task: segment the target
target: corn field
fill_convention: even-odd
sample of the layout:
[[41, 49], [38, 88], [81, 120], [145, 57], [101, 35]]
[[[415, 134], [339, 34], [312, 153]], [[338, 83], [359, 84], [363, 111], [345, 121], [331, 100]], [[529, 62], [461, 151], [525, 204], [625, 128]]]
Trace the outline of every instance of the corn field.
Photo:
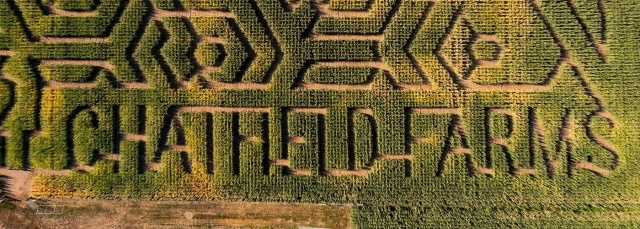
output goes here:
[[0, 0], [0, 168], [68, 171], [67, 175], [36, 175], [31, 186], [31, 195], [38, 197], [94, 199], [193, 200], [364, 204], [351, 210], [353, 228], [538, 228], [639, 227], [640, 195], [640, 125], [639, 116], [640, 73], [640, 3], [636, 0], [438, 0], [29, 0]]

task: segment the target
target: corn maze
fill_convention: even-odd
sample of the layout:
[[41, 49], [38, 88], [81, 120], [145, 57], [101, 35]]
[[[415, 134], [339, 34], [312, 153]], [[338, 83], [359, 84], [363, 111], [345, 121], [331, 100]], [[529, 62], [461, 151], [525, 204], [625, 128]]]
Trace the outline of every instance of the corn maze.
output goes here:
[[640, 46], [640, 2], [603, 0], [440, 0], [0, 0], [0, 166], [11, 169], [54, 170], [58, 173], [37, 175], [31, 185], [31, 196], [60, 198], [257, 201], [365, 204], [352, 210], [352, 227], [364, 228], [432, 227], [436, 228], [505, 227], [639, 227], [640, 220], [631, 214], [640, 210], [639, 144]]

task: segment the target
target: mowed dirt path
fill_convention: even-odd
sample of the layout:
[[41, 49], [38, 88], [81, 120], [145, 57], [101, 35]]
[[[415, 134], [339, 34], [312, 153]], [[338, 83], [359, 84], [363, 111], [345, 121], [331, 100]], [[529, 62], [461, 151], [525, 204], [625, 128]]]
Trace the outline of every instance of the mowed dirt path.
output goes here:
[[25, 200], [29, 197], [30, 187], [31, 180], [33, 176], [33, 172], [29, 171], [17, 170], [9, 170], [4, 168], [0, 168], [0, 176], [1, 182], [4, 182], [4, 187], [6, 192], [8, 192], [9, 196], [15, 199], [21, 200]]
[[45, 174], [50, 175], [66, 175], [72, 170], [50, 170], [42, 169], [34, 171], [22, 170], [11, 170], [4, 168], [0, 168], [0, 181], [4, 183], [4, 190], [8, 193], [11, 198], [24, 201], [30, 196], [30, 192], [31, 182], [34, 175], [41, 175]]

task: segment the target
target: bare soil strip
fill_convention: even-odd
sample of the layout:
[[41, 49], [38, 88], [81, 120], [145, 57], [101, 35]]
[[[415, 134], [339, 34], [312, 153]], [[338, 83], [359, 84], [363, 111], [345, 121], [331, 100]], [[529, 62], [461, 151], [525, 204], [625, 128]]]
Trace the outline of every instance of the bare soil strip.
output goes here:
[[109, 70], [113, 70], [113, 66], [106, 60], [67, 60], [61, 59], [63, 60], [41, 60], [40, 63], [42, 65], [85, 65], [99, 67]]
[[369, 67], [376, 68], [389, 71], [390, 69], [385, 62], [381, 61], [317, 61], [313, 64], [320, 66], [333, 67], [341, 67], [345, 66], [350, 67]]
[[297, 136], [291, 136], [288, 138], [288, 142], [294, 143], [298, 143], [303, 144], [301, 143], [306, 143], [306, 141], [303, 137]]
[[499, 145], [505, 146], [507, 145], [505, 145], [508, 140], [508, 138], [491, 138], [491, 143]]
[[52, 37], [38, 36], [37, 39], [39, 42], [50, 43], [105, 43], [109, 42], [109, 41], [108, 37]]
[[605, 54], [606, 54], [606, 45], [602, 43], [595, 41], [597, 42], [593, 42], [593, 45], [597, 52], [601, 54], [605, 59], [608, 58]]
[[229, 89], [238, 90], [266, 90], [268, 85], [267, 84], [259, 83], [244, 82], [238, 83], [233, 83], [213, 82], [209, 82], [208, 84], [211, 88], [216, 89], [222, 89], [231, 90]]
[[[479, 33], [481, 34], [476, 34], [477, 37], [486, 40], [491, 41], [495, 43], [500, 44], [499, 40], [495, 35], [491, 34], [483, 34]], [[466, 20], [466, 15], [465, 18]]]
[[459, 109], [457, 108], [413, 108], [409, 110], [411, 113], [424, 114], [459, 114], [461, 113]]
[[309, 82], [303, 82], [298, 85], [297, 89], [318, 90], [371, 90], [371, 84], [325, 84]]
[[595, 114], [598, 115], [607, 119], [611, 121], [615, 121], [615, 117], [610, 113], [605, 111], [600, 111]]
[[461, 148], [457, 147], [455, 148], [451, 148], [450, 151], [451, 153], [456, 154], [471, 154], [471, 150], [468, 148]]
[[383, 160], [410, 160], [412, 159], [412, 155], [406, 154], [402, 154], [404, 155], [378, 155], [377, 158]]
[[285, 159], [279, 159], [272, 161], [271, 165], [286, 166], [290, 166], [290, 164], [289, 160]]
[[76, 169], [77, 169], [88, 172], [92, 171], [92, 170], [96, 167], [87, 165], [83, 165], [81, 166], [77, 166]]
[[233, 13], [229, 12], [210, 10], [205, 11], [199, 10], [194, 10], [174, 11], [162, 10], [155, 7], [152, 13], [152, 18], [156, 20], [161, 20], [162, 17], [183, 17], [187, 18], [196, 17], [216, 17], [235, 18], [235, 15]]
[[4, 137], [8, 137], [10, 136], [10, 132], [7, 130], [0, 130], [0, 136]]
[[512, 111], [508, 109], [498, 108], [491, 108], [487, 110], [489, 111], [487, 112], [494, 113], [503, 114], [511, 116], [515, 116], [515, 113]]
[[267, 113], [269, 112], [269, 108], [250, 107], [218, 107], [198, 106], [182, 106], [177, 109], [180, 112], [205, 112], [209, 113], [226, 112], [252, 112]]
[[0, 168], [0, 175], [8, 177], [5, 181], [8, 194], [13, 198], [21, 200], [26, 200], [29, 196], [30, 189], [30, 185], [33, 174], [34, 173], [30, 171], [18, 170], [11, 170], [4, 168]]
[[322, 16], [338, 18], [343, 17], [368, 17], [372, 15], [371, 11], [370, 10], [366, 11], [339, 11], [330, 9], [327, 4], [315, 4], [316, 7], [318, 11]]
[[14, 83], [15, 84], [16, 84], [20, 81], [7, 74], [4, 72], [3, 71], [0, 75], [0, 78]]
[[134, 141], [147, 141], [147, 137], [146, 135], [138, 134], [122, 134], [121, 136], [123, 140]]
[[368, 115], [373, 116], [373, 111], [371, 109], [365, 108], [357, 108], [353, 110], [355, 111], [353, 112], [356, 112]]
[[380, 42], [384, 40], [383, 35], [370, 35], [348, 34], [326, 34], [314, 33], [309, 36], [313, 39], [318, 40], [369, 40], [376, 41]]
[[36, 130], [37, 131], [32, 131], [30, 132], [30, 136], [35, 137], [41, 137], [45, 135], [45, 132], [44, 131]]
[[534, 174], [536, 174], [536, 170], [531, 168], [520, 168], [516, 169], [514, 173], [517, 174], [536, 175]]
[[188, 152], [188, 147], [183, 145], [168, 145], [170, 146], [166, 146], [166, 150], [172, 151], [187, 152]]
[[196, 37], [196, 42], [200, 43], [201, 42], [213, 43], [222, 44], [226, 44], [226, 40], [223, 39], [219, 37], [210, 36], [200, 35]]
[[14, 52], [10, 50], [0, 50], [0, 56], [13, 56], [14, 54]]
[[579, 162], [575, 164], [575, 168], [580, 168], [588, 170], [593, 172], [600, 176], [606, 177], [610, 175], [611, 173], [611, 171], [609, 170], [603, 169], [597, 166], [592, 163], [588, 162]]
[[160, 167], [160, 163], [154, 162], [152, 162], [147, 164], [147, 170], [158, 171]]
[[262, 140], [258, 137], [254, 136], [239, 136], [240, 139], [238, 140], [245, 142], [254, 142], [258, 143]]
[[492, 169], [486, 168], [475, 168], [474, 171], [475, 173], [489, 175], [493, 176], [494, 175], [494, 171]]
[[188, 88], [190, 84], [190, 82], [188, 81], [177, 81], [178, 87], [181, 88]]
[[55, 15], [63, 16], [68, 17], [93, 17], [98, 15], [96, 11], [87, 11], [83, 12], [69, 11], [58, 9], [57, 7], [51, 6], [44, 4], [48, 11]]
[[103, 159], [110, 160], [119, 161], [120, 159], [120, 158], [119, 154], [106, 154], [102, 156]]
[[411, 142], [416, 143], [426, 143], [431, 142], [431, 139], [429, 138], [421, 137], [417, 137], [413, 136], [412, 138], [411, 136]]
[[119, 82], [119, 85], [124, 88], [139, 89], [150, 89], [151, 87], [149, 83], [145, 82]]
[[568, 118], [564, 118], [563, 122], [562, 120], [561, 132], [560, 134], [563, 140], [569, 142], [569, 144], [572, 138], [572, 123]]
[[372, 171], [371, 170], [361, 169], [359, 170], [332, 170], [326, 171], [326, 175], [333, 176], [360, 176], [358, 177], [364, 176], [368, 173]]
[[298, 0], [296, 1], [283, 1], [287, 6], [288, 10], [292, 11], [294, 10], [302, 4], [302, 1]]
[[477, 60], [477, 62], [478, 66], [489, 67], [496, 67], [500, 65], [499, 61], [497, 60]]
[[41, 169], [37, 169], [36, 171], [35, 169], [34, 175], [55, 175], [60, 176], [67, 175], [72, 171], [70, 170], [59, 170]]
[[325, 115], [327, 113], [327, 109], [325, 108], [291, 108], [290, 107], [289, 112], [304, 113], [314, 113], [321, 114]]
[[576, 62], [574, 61], [570, 55], [571, 54], [564, 54], [567, 56], [563, 58], [563, 61], [567, 63], [568, 64], [573, 67], [577, 66]]
[[291, 170], [291, 174], [295, 175], [306, 176], [307, 176], [311, 175], [311, 171], [307, 170]]
[[395, 85], [398, 86], [401, 90], [416, 91], [429, 90], [433, 89], [433, 86], [431, 84], [425, 83], [423, 84], [399, 84]]

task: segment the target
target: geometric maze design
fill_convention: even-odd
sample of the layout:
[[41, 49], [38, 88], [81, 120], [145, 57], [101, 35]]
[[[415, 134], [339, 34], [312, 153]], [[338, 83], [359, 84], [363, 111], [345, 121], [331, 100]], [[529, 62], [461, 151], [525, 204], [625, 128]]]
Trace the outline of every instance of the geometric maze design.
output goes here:
[[[601, 182], [624, 175], [625, 152], [615, 134], [625, 124], [604, 106], [616, 106], [600, 80], [613, 74], [592, 70], [607, 63], [607, 15], [602, 1], [477, 1], [351, 0], [305, 1], [260, 0], [232, 1], [161, 0], [41, 1], [6, 0], [0, 3], [0, 166], [15, 169], [28, 169], [55, 176], [38, 176], [32, 187], [34, 195], [63, 197], [294, 201], [298, 202], [339, 201], [363, 202], [393, 194], [385, 203], [415, 202], [415, 197], [437, 196], [449, 201], [501, 201], [499, 197], [487, 194], [491, 188], [500, 194], [532, 189], [519, 197], [527, 203], [546, 193], [570, 202], [581, 199], [555, 190], [580, 190], [580, 181]], [[449, 194], [451, 184], [460, 184], [462, 194]], [[477, 193], [477, 200], [455, 199], [466, 193]]]
[[477, 34], [470, 25], [470, 23], [464, 16], [460, 16], [453, 24], [450, 33], [446, 34], [447, 37], [443, 39], [445, 41], [438, 51], [443, 62], [457, 74], [463, 78], [468, 78], [468, 76], [477, 63], [476, 62], [475, 57], [471, 56], [471, 48], [474, 43], [473, 41], [477, 39]]

